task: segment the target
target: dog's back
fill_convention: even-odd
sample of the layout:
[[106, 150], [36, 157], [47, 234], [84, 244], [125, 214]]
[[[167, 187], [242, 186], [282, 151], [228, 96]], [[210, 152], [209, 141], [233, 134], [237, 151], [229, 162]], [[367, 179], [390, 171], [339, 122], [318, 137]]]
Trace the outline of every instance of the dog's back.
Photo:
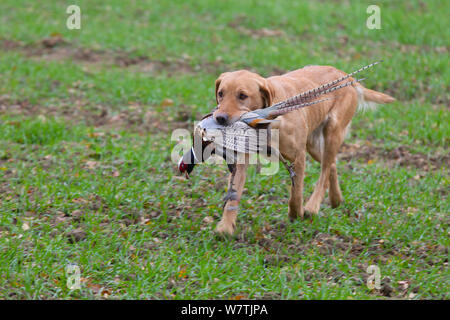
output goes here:
[[[333, 99], [330, 103], [323, 103], [319, 105], [296, 112], [299, 115], [303, 114], [309, 126], [308, 134], [310, 134], [330, 116], [330, 112], [345, 114], [343, 124], [346, 128], [357, 108], [361, 110], [365, 110], [369, 108], [373, 108], [378, 104], [390, 103], [396, 100], [393, 97], [364, 87], [359, 82], [351, 86], [347, 87], [334, 92], [328, 95]], [[348, 74], [331, 66], [323, 66], [311, 65], [287, 73], [283, 75], [266, 78], [275, 89], [274, 102], [282, 101], [301, 92], [321, 85]], [[355, 80], [350, 77], [349, 81]], [[354, 99], [354, 102], [348, 102]], [[292, 117], [287, 115], [286, 118]]]
[[[309, 65], [299, 69], [288, 72], [282, 75], [269, 77], [267, 80], [273, 82], [281, 82], [284, 86], [291, 87], [298, 93], [305, 89], [305, 86], [313, 85], [315, 86], [329, 82], [335, 79], [346, 75], [346, 73], [334, 67], [330, 66]], [[395, 99], [389, 95], [366, 88], [359, 83], [358, 83], [353, 86], [356, 90], [358, 95], [358, 108], [364, 109], [371, 108], [378, 104], [384, 104], [393, 102]], [[345, 90], [341, 90], [335, 93], [339, 94], [346, 91]], [[353, 78], [348, 79], [352, 80]]]

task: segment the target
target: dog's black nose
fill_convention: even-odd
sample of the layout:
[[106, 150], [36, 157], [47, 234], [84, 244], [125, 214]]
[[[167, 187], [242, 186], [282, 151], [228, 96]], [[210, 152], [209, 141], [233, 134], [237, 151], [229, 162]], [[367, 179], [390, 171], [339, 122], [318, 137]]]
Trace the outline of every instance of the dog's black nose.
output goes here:
[[228, 121], [228, 115], [226, 114], [220, 114], [215, 117], [216, 122], [220, 124], [221, 125], [226, 125], [226, 124]]

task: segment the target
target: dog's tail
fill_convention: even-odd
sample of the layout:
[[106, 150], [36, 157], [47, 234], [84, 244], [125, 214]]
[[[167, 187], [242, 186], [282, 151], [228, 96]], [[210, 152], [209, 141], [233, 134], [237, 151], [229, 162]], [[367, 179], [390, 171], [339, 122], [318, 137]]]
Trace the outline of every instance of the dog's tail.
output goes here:
[[358, 110], [364, 111], [370, 109], [374, 109], [380, 104], [384, 104], [394, 102], [396, 99], [386, 94], [369, 89], [367, 89], [358, 83], [354, 85], [358, 94]]

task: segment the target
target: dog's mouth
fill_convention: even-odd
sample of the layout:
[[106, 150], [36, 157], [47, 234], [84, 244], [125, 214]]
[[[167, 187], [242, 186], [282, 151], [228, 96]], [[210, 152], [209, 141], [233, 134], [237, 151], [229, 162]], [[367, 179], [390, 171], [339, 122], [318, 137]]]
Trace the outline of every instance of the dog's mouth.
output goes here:
[[230, 116], [228, 120], [224, 126], [229, 126], [233, 125], [233, 124], [241, 119], [242, 115], [246, 114], [249, 111], [243, 111], [238, 114], [231, 117]]
[[230, 126], [234, 124], [236, 122], [241, 119], [242, 115], [252, 111], [246, 108], [244, 110], [240, 110], [231, 114], [223, 112], [223, 114], [217, 107], [212, 111], [214, 121], [217, 125], [222, 126]]

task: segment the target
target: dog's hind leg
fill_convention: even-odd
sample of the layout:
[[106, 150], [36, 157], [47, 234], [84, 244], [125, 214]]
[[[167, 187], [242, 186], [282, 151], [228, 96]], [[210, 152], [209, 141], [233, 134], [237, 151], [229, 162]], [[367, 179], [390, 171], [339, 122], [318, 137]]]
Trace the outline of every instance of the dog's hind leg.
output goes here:
[[321, 154], [321, 174], [313, 192], [305, 207], [305, 211], [309, 214], [317, 214], [320, 208], [320, 205], [328, 187], [330, 190], [330, 200], [333, 207], [337, 206], [342, 200], [342, 197], [338, 183], [336, 165], [336, 157], [340, 146], [344, 138], [344, 132], [334, 118], [330, 118], [323, 127], [323, 136], [324, 146], [323, 151]]
[[329, 183], [330, 181], [329, 192], [330, 203], [332, 207], [333, 208], [334, 208], [338, 207], [343, 200], [342, 194], [341, 191], [338, 180], [338, 177], [336, 163], [336, 159], [335, 159], [330, 168], [330, 172]]
[[[331, 166], [330, 171], [330, 178], [329, 180], [330, 184], [329, 191], [329, 195], [330, 201], [332, 208], [334, 208], [338, 207], [343, 200], [342, 193], [339, 185], [337, 169], [336, 163], [337, 159], [337, 157], [336, 157], [334, 162]], [[348, 134], [350, 126], [350, 122], [344, 130], [343, 135], [342, 141], [340, 141], [339, 146], [340, 147], [344, 139]]]
[[340, 147], [344, 139], [352, 117], [357, 107], [357, 95], [355, 90], [348, 89], [349, 93], [342, 96], [334, 103], [333, 110], [327, 116], [327, 118], [323, 124], [323, 151], [321, 155], [321, 174], [313, 192], [305, 207], [305, 212], [312, 214], [317, 214], [320, 208], [320, 205], [324, 197], [327, 187], [329, 187], [331, 205], [334, 207], [338, 206], [342, 200], [342, 196], [338, 182], [336, 164], [336, 158]]
[[322, 156], [324, 149], [324, 143], [323, 128], [325, 123], [324, 122], [321, 124], [308, 136], [307, 141], [307, 150], [313, 159], [320, 163], [321, 163]]
[[288, 214], [291, 221], [299, 217], [303, 218], [304, 214], [303, 201], [303, 185], [305, 166], [306, 156], [306, 152], [304, 148], [303, 148], [298, 151], [295, 160], [292, 165], [295, 175], [291, 177], [292, 183], [289, 201]]
[[[308, 138], [307, 145], [307, 149], [312, 158], [321, 164], [325, 146], [325, 140], [323, 132], [325, 122], [317, 128]], [[329, 181], [326, 181], [325, 188], [329, 190], [329, 194], [331, 206], [335, 208], [343, 201], [342, 194], [339, 186], [337, 170], [336, 165], [336, 158], [331, 165], [330, 170]]]

